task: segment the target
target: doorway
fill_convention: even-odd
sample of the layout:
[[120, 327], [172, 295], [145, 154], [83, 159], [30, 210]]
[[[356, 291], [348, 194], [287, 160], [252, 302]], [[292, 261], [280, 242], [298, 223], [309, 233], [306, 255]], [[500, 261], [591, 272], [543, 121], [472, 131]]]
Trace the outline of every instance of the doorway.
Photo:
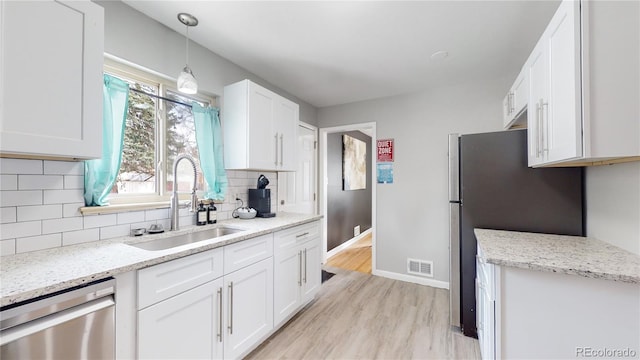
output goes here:
[[[323, 226], [323, 263], [326, 264], [329, 257], [354, 244], [366, 237], [370, 234], [371, 240], [371, 273], [376, 275], [376, 190], [375, 186], [376, 172], [375, 166], [376, 152], [376, 123], [365, 123], [325, 128], [319, 130], [320, 134], [319, 138], [320, 144], [320, 184], [319, 188], [320, 192], [320, 212], [323, 216], [322, 222]], [[328, 209], [332, 206], [329, 192], [329, 166], [335, 167], [335, 163], [328, 163], [331, 161], [329, 156], [330, 146], [336, 147], [330, 143], [330, 134], [346, 133], [350, 132], [362, 132], [370, 137], [370, 146], [366, 147], [369, 154], [367, 161], [367, 170], [371, 180], [370, 205], [370, 213], [371, 227], [367, 231], [363, 231], [359, 236], [355, 236], [350, 240], [336, 248], [332, 249], [329, 248], [329, 239], [328, 234], [330, 233], [329, 214]], [[354, 227], [354, 234], [358, 232]]]

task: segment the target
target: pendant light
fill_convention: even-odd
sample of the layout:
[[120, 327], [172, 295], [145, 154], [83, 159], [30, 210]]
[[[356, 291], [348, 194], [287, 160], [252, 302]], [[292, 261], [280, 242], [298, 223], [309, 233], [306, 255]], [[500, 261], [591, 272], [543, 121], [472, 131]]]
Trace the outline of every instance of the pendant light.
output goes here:
[[198, 25], [198, 21], [196, 17], [187, 13], [179, 13], [177, 16], [179, 21], [186, 26], [186, 64], [179, 76], [177, 80], [177, 89], [181, 92], [187, 94], [196, 94], [198, 89], [197, 81], [194, 76], [188, 64], [189, 62], [189, 27], [193, 27]]

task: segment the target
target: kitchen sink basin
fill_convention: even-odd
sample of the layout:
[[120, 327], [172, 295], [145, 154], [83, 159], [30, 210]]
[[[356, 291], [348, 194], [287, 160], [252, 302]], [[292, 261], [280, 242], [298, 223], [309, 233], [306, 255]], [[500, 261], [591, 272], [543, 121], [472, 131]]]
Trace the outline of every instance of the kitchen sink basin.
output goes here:
[[241, 229], [226, 227], [223, 226], [204, 231], [200, 231], [179, 235], [156, 239], [148, 241], [132, 244], [128, 244], [131, 246], [146, 250], [151, 250], [153, 251], [169, 249], [171, 248], [194, 243], [240, 232], [244, 231], [246, 230]]

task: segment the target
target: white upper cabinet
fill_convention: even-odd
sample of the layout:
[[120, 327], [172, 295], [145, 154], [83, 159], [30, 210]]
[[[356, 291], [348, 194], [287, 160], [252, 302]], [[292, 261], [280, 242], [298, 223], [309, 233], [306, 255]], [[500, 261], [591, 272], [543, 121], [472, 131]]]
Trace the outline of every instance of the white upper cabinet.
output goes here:
[[529, 79], [528, 128], [529, 136], [529, 166], [561, 165], [568, 166], [593, 165], [611, 162], [640, 160], [640, 111], [638, 103], [640, 96], [640, 2], [623, 2], [563, 1], [528, 59]]
[[[529, 72], [527, 67], [525, 66], [521, 71], [503, 101], [503, 118], [505, 130], [516, 125], [525, 125], [519, 123], [522, 121], [521, 115], [526, 108], [529, 100]], [[525, 118], [523, 122], [527, 122]]]
[[1, 1], [0, 8], [0, 152], [3, 156], [76, 159], [100, 158], [102, 149], [102, 77], [104, 38], [104, 13], [103, 8], [89, 1]]
[[285, 98], [248, 80], [244, 80], [224, 87], [224, 103], [222, 117], [224, 140], [225, 168], [230, 169], [244, 169], [286, 171], [296, 171], [296, 155], [295, 146], [297, 139], [297, 131], [299, 116], [299, 106]]

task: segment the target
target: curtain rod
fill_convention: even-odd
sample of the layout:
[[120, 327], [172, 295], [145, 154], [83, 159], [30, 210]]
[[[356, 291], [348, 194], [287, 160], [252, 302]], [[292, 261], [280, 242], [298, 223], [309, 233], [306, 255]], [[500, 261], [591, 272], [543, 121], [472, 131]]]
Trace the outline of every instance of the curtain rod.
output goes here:
[[143, 94], [159, 99], [175, 103], [192, 108], [192, 105], [188, 104], [175, 100], [161, 96], [146, 92], [145, 91], [133, 88], [130, 87], [129, 90], [137, 92]]

